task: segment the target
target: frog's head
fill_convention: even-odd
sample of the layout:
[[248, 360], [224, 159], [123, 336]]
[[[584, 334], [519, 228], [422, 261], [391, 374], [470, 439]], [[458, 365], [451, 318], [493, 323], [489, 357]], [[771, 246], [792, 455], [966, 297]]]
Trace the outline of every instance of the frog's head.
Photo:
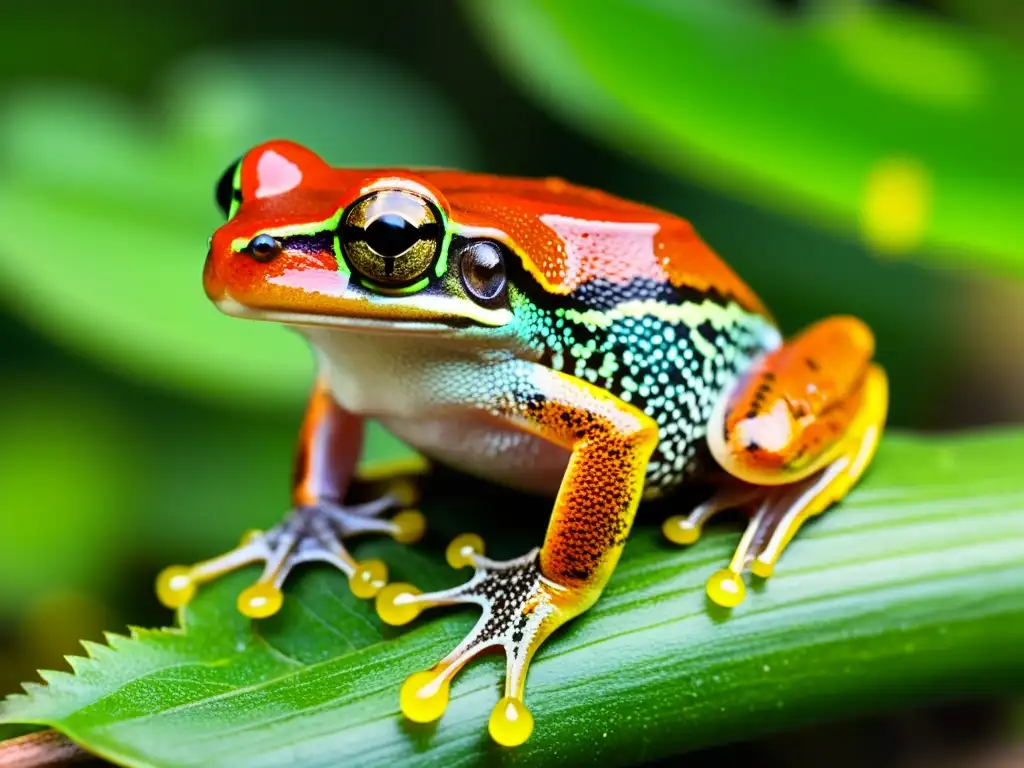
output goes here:
[[438, 188], [421, 176], [400, 170], [349, 170], [332, 168], [312, 152], [292, 142], [272, 141], [253, 148], [226, 171], [217, 188], [217, 200], [229, 220], [213, 234], [203, 276], [206, 292], [219, 308], [230, 314], [295, 324], [388, 330], [444, 332], [469, 326], [500, 329], [514, 319], [507, 302], [504, 246], [498, 241], [455, 226], [448, 201]]

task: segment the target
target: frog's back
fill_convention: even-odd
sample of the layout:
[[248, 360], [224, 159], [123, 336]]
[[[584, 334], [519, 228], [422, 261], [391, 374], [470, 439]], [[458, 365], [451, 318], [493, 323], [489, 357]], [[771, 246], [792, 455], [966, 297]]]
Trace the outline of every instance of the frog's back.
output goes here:
[[689, 222], [662, 211], [561, 181], [514, 180], [460, 175], [449, 180], [440, 172], [430, 180], [445, 190], [454, 217], [461, 225], [501, 231], [516, 257], [510, 267], [510, 297], [524, 341], [550, 367], [598, 385], [647, 413], [659, 426], [660, 441], [647, 472], [648, 495], [657, 495], [703, 470], [706, 454], [702, 450], [708, 418], [718, 398], [755, 356], [781, 342], [776, 327], [756, 295], [699, 237]]

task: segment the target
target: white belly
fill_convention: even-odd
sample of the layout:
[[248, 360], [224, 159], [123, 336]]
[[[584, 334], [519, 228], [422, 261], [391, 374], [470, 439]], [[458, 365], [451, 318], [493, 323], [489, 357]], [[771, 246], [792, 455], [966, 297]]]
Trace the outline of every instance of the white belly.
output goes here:
[[524, 431], [498, 424], [485, 415], [468, 411], [460, 416], [441, 419], [381, 419], [381, 423], [395, 435], [427, 456], [455, 468], [520, 490], [552, 496], [557, 492], [569, 460], [569, 451]]
[[500, 421], [470, 402], [462, 403], [438, 396], [439, 387], [455, 385], [437, 371], [460, 369], [464, 383], [475, 375], [487, 376], [484, 352], [467, 346], [462, 338], [448, 342], [427, 337], [339, 331], [325, 328], [305, 328], [301, 329], [319, 353], [321, 369], [326, 372], [333, 396], [344, 409], [378, 420], [389, 431], [425, 455], [460, 470], [522, 490], [554, 496], [570, 459], [568, 450]]

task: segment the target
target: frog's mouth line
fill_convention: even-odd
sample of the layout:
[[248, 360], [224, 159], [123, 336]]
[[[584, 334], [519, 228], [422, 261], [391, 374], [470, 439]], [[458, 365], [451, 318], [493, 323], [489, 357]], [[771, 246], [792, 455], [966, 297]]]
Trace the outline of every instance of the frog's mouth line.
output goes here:
[[371, 318], [307, 313], [249, 307], [230, 297], [224, 297], [214, 302], [218, 309], [228, 315], [233, 317], [281, 323], [293, 326], [304, 326], [325, 327], [347, 330], [392, 334], [425, 334], [436, 335], [453, 334], [464, 328], [474, 325], [471, 321], [456, 318], [451, 322], [434, 322], [394, 319]]

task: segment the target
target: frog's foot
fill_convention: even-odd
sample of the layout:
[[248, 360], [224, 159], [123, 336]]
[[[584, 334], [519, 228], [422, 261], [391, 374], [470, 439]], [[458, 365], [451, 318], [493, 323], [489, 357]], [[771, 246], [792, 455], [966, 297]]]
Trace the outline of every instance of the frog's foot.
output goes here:
[[438, 605], [473, 604], [482, 607], [482, 615], [465, 639], [450, 653], [431, 668], [408, 677], [401, 689], [400, 704], [404, 715], [415, 722], [430, 722], [440, 718], [447, 706], [450, 682], [459, 670], [479, 654], [491, 650], [503, 649], [506, 659], [505, 692], [490, 715], [489, 731], [494, 740], [503, 746], [516, 746], [526, 741], [533, 728], [533, 719], [523, 700], [527, 669], [533, 655], [545, 639], [558, 627], [580, 612], [572, 592], [546, 579], [539, 569], [539, 549], [513, 560], [498, 562], [482, 556], [483, 542], [474, 534], [465, 534], [456, 538], [448, 547], [447, 560], [454, 567], [474, 566], [476, 572], [469, 581], [452, 589], [424, 594], [409, 584], [393, 583], [383, 588], [376, 597], [377, 611], [385, 623], [403, 625], [415, 619], [423, 609]]
[[723, 511], [733, 509], [742, 509], [758, 500], [764, 493], [764, 489], [747, 484], [735, 483], [719, 489], [707, 500], [696, 507], [687, 515], [677, 515], [667, 518], [662, 525], [662, 531], [665, 537], [673, 543], [681, 545], [693, 544], [699, 539], [705, 524], [715, 515]]
[[870, 330], [855, 318], [839, 317], [823, 320], [757, 361], [718, 402], [708, 420], [707, 444], [714, 459], [740, 486], [723, 491], [685, 517], [671, 518], [663, 528], [667, 537], [678, 543], [691, 543], [698, 538], [701, 525], [714, 511], [737, 506], [751, 514], [751, 520], [728, 567], [714, 574], [707, 583], [707, 594], [714, 603], [733, 608], [745, 598], [744, 570], [763, 578], [771, 576], [781, 552], [806, 520], [820, 513], [846, 495], [864, 471], [877, 447], [887, 412], [888, 388], [885, 372], [871, 361], [874, 345]]
[[292, 569], [301, 563], [322, 562], [332, 565], [347, 575], [353, 594], [364, 599], [372, 598], [387, 582], [387, 566], [380, 560], [355, 561], [342, 543], [346, 538], [364, 534], [384, 534], [402, 543], [413, 543], [423, 535], [425, 524], [421, 512], [407, 508], [390, 519], [380, 519], [385, 510], [405, 506], [407, 489], [401, 489], [364, 504], [345, 506], [325, 502], [296, 508], [282, 523], [267, 531], [250, 531], [243, 538], [238, 547], [218, 557], [190, 566], [170, 566], [157, 579], [157, 595], [166, 607], [177, 608], [190, 603], [198, 585], [254, 562], [264, 562], [264, 570], [257, 582], [240, 594], [238, 601], [239, 611], [250, 618], [265, 618], [277, 612], [283, 603], [282, 586]]
[[806, 520], [821, 513], [847, 492], [863, 469], [863, 461], [858, 460], [865, 450], [874, 450], [870, 440], [863, 445], [861, 454], [842, 457], [805, 480], [782, 486], [731, 486], [720, 491], [687, 515], [671, 517], [664, 522], [663, 531], [668, 539], [678, 544], [691, 544], [699, 538], [702, 526], [713, 514], [726, 509], [739, 508], [750, 514], [750, 520], [727, 568], [717, 571], [707, 580], [706, 591], [709, 599], [722, 607], [731, 608], [738, 606], [745, 599], [746, 591], [743, 576], [747, 571], [764, 580], [773, 575], [776, 562], [787, 545]]

